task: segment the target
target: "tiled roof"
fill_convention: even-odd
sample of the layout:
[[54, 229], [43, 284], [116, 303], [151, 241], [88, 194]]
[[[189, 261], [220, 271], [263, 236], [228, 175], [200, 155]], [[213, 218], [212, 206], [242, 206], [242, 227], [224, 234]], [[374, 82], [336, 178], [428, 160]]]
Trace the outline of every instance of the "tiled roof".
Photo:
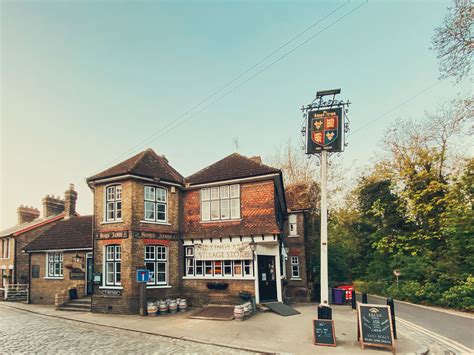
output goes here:
[[315, 185], [310, 185], [302, 183], [300, 184], [295, 184], [286, 186], [285, 191], [286, 198], [288, 211], [306, 210], [311, 208], [311, 198], [312, 194], [319, 194], [318, 190]]
[[11, 235], [19, 235], [25, 231], [29, 231], [36, 228], [52, 222], [61, 218], [65, 216], [62, 212], [61, 214], [49, 216], [46, 218], [39, 218], [34, 220], [30, 222], [23, 223], [6, 229], [0, 232], [0, 237], [3, 237]]
[[205, 168], [186, 178], [185, 181], [191, 185], [205, 183], [228, 180], [240, 178], [250, 177], [280, 172], [280, 170], [263, 164], [237, 153], [234, 153], [221, 160]]
[[182, 175], [169, 165], [168, 160], [163, 156], [157, 155], [152, 149], [148, 149], [110, 168], [87, 179], [88, 182], [100, 179], [118, 176], [126, 174], [132, 174], [145, 177], [158, 178], [168, 182], [183, 183], [183, 179]]
[[60, 221], [48, 230], [43, 233], [31, 243], [24, 248], [27, 251], [52, 250], [57, 249], [69, 249], [92, 248], [92, 226], [93, 216], [80, 216], [62, 220]]

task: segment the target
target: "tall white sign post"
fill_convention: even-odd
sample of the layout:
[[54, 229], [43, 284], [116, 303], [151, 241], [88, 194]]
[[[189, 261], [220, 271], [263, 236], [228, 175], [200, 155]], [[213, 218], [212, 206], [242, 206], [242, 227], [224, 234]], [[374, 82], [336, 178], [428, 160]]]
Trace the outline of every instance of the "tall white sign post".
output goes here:
[[[321, 209], [320, 254], [320, 281], [321, 297], [320, 307], [329, 307], [328, 266], [328, 239], [327, 216], [327, 162], [329, 153], [338, 153], [343, 151], [345, 145], [344, 138], [344, 134], [348, 128], [345, 122], [346, 107], [351, 103], [334, 99], [341, 91], [340, 89], [320, 91], [316, 93], [316, 97], [311, 104], [302, 107], [305, 119], [305, 126], [302, 131], [303, 135], [306, 136], [306, 154], [314, 155], [316, 154], [320, 156], [321, 170], [321, 198], [320, 205]], [[331, 309], [327, 308], [321, 311], [321, 319], [331, 319]], [[324, 97], [333, 96], [325, 101]]]

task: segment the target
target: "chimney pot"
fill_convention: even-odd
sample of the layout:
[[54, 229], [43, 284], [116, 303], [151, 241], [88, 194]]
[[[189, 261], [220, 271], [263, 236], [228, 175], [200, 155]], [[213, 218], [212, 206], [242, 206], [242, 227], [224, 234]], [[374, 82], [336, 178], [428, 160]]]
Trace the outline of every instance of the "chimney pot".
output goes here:
[[64, 206], [65, 206], [64, 210], [65, 212], [65, 219], [67, 219], [71, 217], [76, 215], [76, 209], [77, 193], [74, 189], [74, 185], [70, 183], [69, 188], [69, 189], [65, 191]]
[[21, 206], [17, 208], [17, 213], [18, 221], [17, 219], [18, 224], [21, 224], [33, 221], [34, 220], [40, 216], [40, 212], [39, 210], [35, 208], [22, 205], [19, 205]]
[[252, 157], [248, 158], [256, 163], [261, 164], [262, 164], [262, 160], [260, 156], [254, 156]]

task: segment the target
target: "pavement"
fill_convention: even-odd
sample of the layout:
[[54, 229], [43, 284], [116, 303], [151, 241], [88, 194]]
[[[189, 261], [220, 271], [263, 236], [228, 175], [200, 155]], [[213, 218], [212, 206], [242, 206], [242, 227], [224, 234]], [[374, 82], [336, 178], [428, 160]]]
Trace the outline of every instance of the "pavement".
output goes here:
[[[152, 335], [168, 338], [169, 341], [175, 341], [177, 348], [172, 352], [181, 352], [179, 347], [182, 341], [196, 344], [197, 348], [190, 352], [203, 353], [214, 353], [213, 351], [198, 348], [206, 345], [220, 347], [222, 353], [240, 352], [269, 353], [292, 353], [351, 354], [390, 353], [389, 350], [371, 347], [361, 350], [357, 341], [356, 313], [348, 306], [333, 306], [337, 347], [313, 346], [312, 333], [312, 321], [315, 317], [317, 304], [299, 304], [294, 306], [301, 314], [287, 317], [283, 317], [271, 312], [259, 312], [244, 322], [189, 319], [190, 312], [154, 317], [141, 317], [137, 315], [112, 315], [81, 312], [56, 311], [53, 306], [0, 302], [0, 315], [6, 312], [17, 312], [23, 315], [27, 312], [33, 313], [31, 317], [41, 316], [50, 319], [55, 318], [64, 321], [80, 322], [79, 327], [88, 329], [87, 324], [94, 328], [104, 328], [104, 333], [111, 329], [142, 334], [147, 338]], [[432, 354], [460, 353], [458, 349], [454, 349], [450, 345], [430, 335], [417, 333], [402, 323], [397, 323], [398, 338], [395, 342], [397, 354], [414, 354], [427, 347]], [[151, 352], [168, 352], [170, 351], [148, 348]], [[97, 351], [97, 349], [80, 349], [84, 351]], [[18, 347], [17, 351], [24, 351]], [[119, 347], [116, 351], [121, 352]], [[0, 321], [0, 332], [2, 326]]]

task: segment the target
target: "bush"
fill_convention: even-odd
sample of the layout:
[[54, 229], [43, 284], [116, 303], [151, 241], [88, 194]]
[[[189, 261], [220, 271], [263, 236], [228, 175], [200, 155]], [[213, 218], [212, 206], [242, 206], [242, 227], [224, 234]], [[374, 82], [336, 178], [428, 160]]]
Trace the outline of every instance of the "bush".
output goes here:
[[448, 307], [471, 311], [474, 311], [474, 277], [470, 274], [465, 281], [460, 282], [442, 294], [441, 301], [442, 305]]

